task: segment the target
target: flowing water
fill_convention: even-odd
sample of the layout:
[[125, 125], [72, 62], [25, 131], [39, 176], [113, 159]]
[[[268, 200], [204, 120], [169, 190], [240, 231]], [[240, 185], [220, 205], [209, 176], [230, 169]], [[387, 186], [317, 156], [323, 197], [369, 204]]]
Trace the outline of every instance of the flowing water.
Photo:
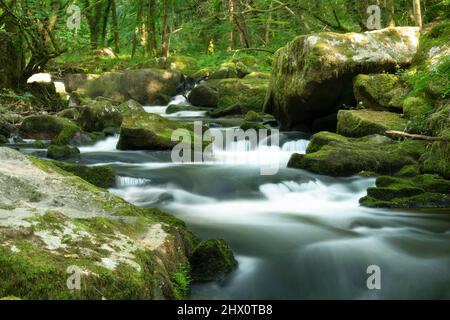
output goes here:
[[[116, 151], [117, 135], [91, 146], [81, 148], [81, 161], [86, 165], [111, 165], [117, 173], [117, 187], [110, 191], [137, 205], [160, 208], [175, 215], [186, 222], [192, 231], [202, 238], [223, 238], [230, 244], [239, 263], [238, 269], [226, 278], [217, 282], [193, 285], [191, 299], [367, 299], [450, 298], [450, 221], [448, 213], [413, 212], [369, 209], [358, 206], [358, 201], [375, 182], [374, 178], [334, 178], [315, 175], [305, 171], [286, 168], [291, 153], [304, 153], [308, 143], [306, 135], [299, 133], [281, 133], [281, 147], [251, 149], [246, 141], [237, 141], [222, 149], [215, 149], [213, 158], [205, 163], [172, 164], [169, 152], [131, 151]], [[379, 266], [381, 271], [381, 290], [369, 290], [367, 286], [367, 268], [372, 265]], [[260, 159], [279, 163], [280, 171], [274, 176], [262, 176], [260, 170]], [[164, 113], [163, 107], [147, 107], [147, 112]], [[204, 114], [190, 114], [186, 117], [200, 117]], [[236, 130], [233, 128], [219, 128], [216, 130]], [[182, 120], [186, 114], [178, 114]]]

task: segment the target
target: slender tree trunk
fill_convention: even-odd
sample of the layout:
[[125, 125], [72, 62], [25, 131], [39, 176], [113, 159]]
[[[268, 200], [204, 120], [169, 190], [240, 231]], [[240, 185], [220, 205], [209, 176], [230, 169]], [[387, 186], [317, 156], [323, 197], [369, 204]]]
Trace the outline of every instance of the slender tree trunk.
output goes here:
[[137, 8], [136, 19], [134, 27], [133, 41], [132, 48], [132, 57], [134, 57], [135, 56], [138, 44], [139, 31], [141, 26], [142, 14], [143, 4], [143, 0], [137, 0]]
[[170, 31], [168, 39], [168, 46], [167, 48], [168, 54], [170, 57], [171, 43], [172, 39], [172, 35], [174, 31], [174, 20], [175, 16], [174, 1], [172, 0], [171, 5], [171, 16], [170, 27]]
[[422, 19], [421, 7], [421, 3], [420, 0], [413, 0], [414, 15], [416, 24], [416, 26], [420, 27], [422, 29], [423, 24]]
[[101, 46], [104, 47], [105, 45], [105, 41], [107, 36], [107, 32], [109, 20], [109, 18], [111, 7], [111, 1], [113, 0], [108, 0], [107, 3], [106, 7], [104, 11], [102, 26], [101, 41]]
[[228, 51], [232, 51], [233, 50], [234, 42], [234, 31], [233, 33], [234, 25], [234, 16], [235, 4], [235, 0], [229, 0], [228, 5], [229, 3], [229, 22], [231, 30], [230, 29], [229, 38]]
[[149, 0], [148, 3], [148, 10], [146, 26], [147, 26], [147, 31], [146, 33], [147, 37], [147, 50], [151, 56], [155, 57], [157, 54], [156, 28], [155, 23], [155, 0]]
[[270, 42], [270, 32], [272, 16], [273, 2], [272, 0], [271, 0], [269, 8], [269, 12], [268, 19], [266, 24], [265, 35], [264, 39], [266, 47], [267, 46], [269, 46]]
[[115, 53], [118, 54], [120, 53], [120, 39], [118, 25], [117, 17], [116, 4], [115, 0], [111, 0], [112, 21], [113, 27], [114, 38], [115, 48]]
[[168, 0], [164, 0], [164, 11], [163, 18], [162, 33], [161, 52], [161, 57], [167, 58], [168, 54], [167, 47], [167, 28], [168, 8]]

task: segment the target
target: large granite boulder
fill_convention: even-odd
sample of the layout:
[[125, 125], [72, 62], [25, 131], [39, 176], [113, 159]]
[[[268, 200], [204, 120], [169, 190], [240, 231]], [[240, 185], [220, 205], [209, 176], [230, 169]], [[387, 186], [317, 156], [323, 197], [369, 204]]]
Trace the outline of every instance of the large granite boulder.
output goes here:
[[419, 29], [412, 27], [393, 27], [364, 33], [355, 33], [339, 34], [330, 32], [297, 37], [284, 47], [277, 51], [272, 73], [270, 88], [266, 98], [264, 111], [274, 115], [279, 119], [284, 129], [290, 129], [311, 130], [316, 120], [336, 113], [347, 106], [355, 105], [356, 101], [353, 92], [353, 78], [359, 74], [379, 73], [393, 71], [396, 67], [410, 65], [418, 47]]
[[99, 75], [82, 75], [78, 74], [68, 75], [65, 79], [65, 85], [68, 92], [76, 91], [94, 98], [101, 96], [110, 98], [117, 102], [121, 103], [131, 99], [135, 100], [144, 105], [153, 105], [164, 104], [183, 89], [185, 78], [180, 72], [176, 71], [153, 69], [142, 69], [140, 70], [129, 70], [122, 72], [110, 72]]

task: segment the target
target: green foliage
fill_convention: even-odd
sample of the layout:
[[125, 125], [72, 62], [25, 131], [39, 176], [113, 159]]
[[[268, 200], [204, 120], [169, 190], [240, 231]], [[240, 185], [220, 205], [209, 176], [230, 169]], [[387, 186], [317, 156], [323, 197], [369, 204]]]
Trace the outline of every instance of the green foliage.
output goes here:
[[190, 275], [190, 269], [189, 264], [183, 264], [179, 266], [177, 271], [172, 274], [172, 279], [174, 286], [174, 291], [175, 297], [177, 300], [181, 300], [186, 299], [189, 293], [191, 280]]

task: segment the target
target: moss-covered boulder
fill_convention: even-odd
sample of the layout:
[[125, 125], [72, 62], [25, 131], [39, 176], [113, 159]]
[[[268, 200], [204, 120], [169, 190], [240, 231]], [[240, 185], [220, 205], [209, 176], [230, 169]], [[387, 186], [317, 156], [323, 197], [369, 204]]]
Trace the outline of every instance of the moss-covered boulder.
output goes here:
[[26, 90], [32, 94], [33, 105], [37, 106], [42, 109], [48, 112], [58, 112], [62, 110], [67, 107], [67, 103], [61, 96], [57, 91], [54, 82], [34, 82], [26, 85]]
[[355, 77], [353, 87], [354, 93], [358, 106], [371, 110], [382, 111], [386, 111], [402, 113], [403, 102], [403, 98], [407, 92], [407, 90], [404, 85], [400, 83], [398, 76], [390, 74], [376, 74], [366, 75], [362, 74]]
[[294, 154], [291, 158], [288, 165], [289, 167], [307, 170], [315, 173], [332, 176], [352, 176], [364, 171], [382, 174], [393, 174], [399, 171], [402, 167], [412, 164], [417, 164], [419, 159], [425, 152], [428, 143], [420, 141], [402, 141], [404, 142], [393, 141], [386, 137], [377, 135], [369, 136], [362, 138], [348, 138], [335, 134], [326, 132], [322, 132], [313, 136], [306, 155]]
[[337, 132], [342, 135], [349, 137], [361, 137], [374, 134], [383, 134], [389, 130], [397, 130], [404, 131], [407, 127], [407, 121], [398, 114], [384, 111], [360, 110], [342, 110], [338, 112], [337, 121]]
[[376, 187], [369, 188], [367, 192], [367, 196], [361, 199], [360, 203], [365, 206], [372, 207], [401, 208], [450, 208], [450, 180], [444, 179], [438, 175], [425, 174], [407, 178], [403, 177], [390, 177], [384, 176], [377, 178]]
[[8, 148], [0, 148], [0, 229], [0, 297], [16, 296], [26, 300], [75, 300], [79, 299], [94, 300], [115, 300], [168, 299], [183, 298], [178, 291], [179, 283], [174, 275], [179, 273], [181, 266], [189, 266], [188, 258], [200, 241], [188, 231], [183, 222], [157, 209], [136, 207], [113, 195], [59, 168], [51, 162], [27, 156]]
[[[131, 99], [121, 104], [117, 107], [118, 111], [125, 117], [127, 116], [131, 116], [132, 114], [137, 113], [145, 112], [145, 111], [142, 105], [138, 102], [134, 100]], [[115, 126], [111, 126], [109, 127], [113, 127]]]
[[193, 89], [190, 93], [188, 99], [191, 104], [195, 106], [211, 108], [217, 107], [218, 103], [218, 91], [214, 88], [210, 86], [204, 84], [200, 84]]
[[299, 36], [282, 48], [277, 51], [273, 68], [270, 87], [265, 104], [265, 112], [275, 115], [285, 129], [295, 129], [310, 130], [315, 120], [335, 113], [346, 106], [355, 104], [353, 92], [353, 78], [359, 74], [379, 73], [394, 70], [396, 66], [409, 66], [417, 50], [419, 34], [419, 28], [403, 27], [397, 27], [363, 33], [349, 33], [345, 34], [329, 33], [320, 33], [312, 35]]
[[115, 176], [114, 172], [112, 168], [107, 166], [99, 166], [91, 167], [80, 165], [62, 162], [54, 161], [54, 165], [55, 165], [65, 171], [73, 174], [92, 184], [97, 187], [107, 189], [115, 186]]
[[235, 116], [239, 116], [243, 114], [240, 104], [236, 104], [229, 107], [217, 109], [208, 112], [208, 115], [213, 118], [217, 118]]
[[204, 84], [215, 89], [218, 93], [218, 108], [223, 110], [236, 105], [239, 105], [243, 114], [245, 114], [251, 110], [258, 112], [262, 112], [265, 97], [269, 83], [267, 79], [245, 79], [229, 79], [208, 81]]
[[69, 146], [67, 145], [55, 145], [53, 144], [48, 147], [47, 152], [47, 157], [50, 159], [59, 160], [63, 160], [71, 158], [80, 154], [80, 152], [78, 148]]
[[193, 280], [198, 281], [208, 281], [219, 280], [232, 271], [237, 267], [237, 263], [231, 250], [227, 243], [223, 240], [217, 239], [210, 239], [202, 241], [195, 249], [190, 259]]
[[57, 114], [58, 117], [62, 117], [68, 119], [72, 121], [76, 121], [79, 116], [79, 110], [76, 108], [70, 108], [63, 110], [58, 113]]
[[133, 115], [124, 119], [120, 132], [120, 136], [117, 149], [122, 150], [169, 150], [179, 143], [178, 141], [172, 141], [172, 135], [175, 130], [180, 129], [185, 129], [192, 133], [193, 138], [193, 127], [192, 123], [179, 122], [166, 119], [158, 115], [146, 113], [143, 113], [133, 114]]
[[196, 59], [191, 57], [178, 55], [170, 55], [172, 56], [168, 57], [165, 63], [167, 69], [179, 71], [185, 74], [192, 75], [190, 74], [196, 73], [195, 72], [198, 68]]
[[423, 133], [425, 128], [424, 127], [428, 117], [432, 111], [434, 107], [432, 101], [428, 99], [423, 97], [418, 97], [412, 96], [407, 98], [403, 102], [403, 111], [406, 119], [408, 119], [408, 125], [406, 129], [410, 132], [415, 133]]
[[0, 136], [0, 144], [5, 144], [9, 141], [8, 140], [5, 136], [1, 135]]
[[[79, 110], [79, 115], [77, 120], [81, 127], [86, 131], [90, 132], [101, 131], [109, 127], [120, 127], [122, 123], [123, 117], [121, 110], [118, 106], [111, 101], [107, 99], [96, 99], [98, 100], [93, 100], [89, 103], [82, 106]], [[123, 105], [121, 109], [125, 109]]]
[[81, 131], [77, 124], [65, 118], [47, 115], [37, 115], [25, 118], [20, 127], [19, 134], [24, 138], [43, 140], [52, 140], [52, 143], [60, 145], [69, 144], [72, 139]]
[[65, 82], [69, 92], [76, 91], [94, 98], [101, 96], [110, 98], [117, 102], [121, 103], [131, 99], [135, 100], [144, 105], [160, 105], [166, 103], [182, 89], [185, 79], [183, 75], [177, 71], [153, 69], [143, 69], [139, 70], [129, 70], [122, 72], [116, 72], [104, 73], [100, 75], [70, 75], [66, 77]]

